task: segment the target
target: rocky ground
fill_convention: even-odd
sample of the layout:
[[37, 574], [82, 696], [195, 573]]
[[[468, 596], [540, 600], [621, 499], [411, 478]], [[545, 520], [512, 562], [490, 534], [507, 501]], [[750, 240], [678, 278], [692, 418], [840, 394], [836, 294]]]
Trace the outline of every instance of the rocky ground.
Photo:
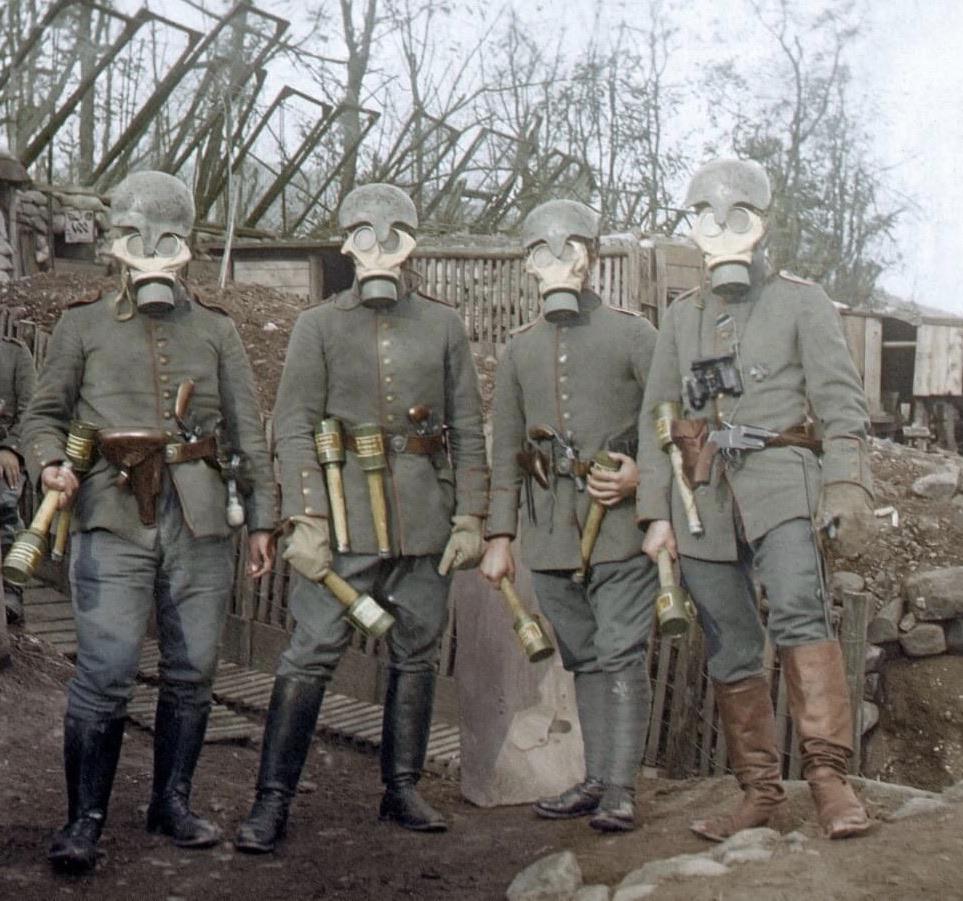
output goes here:
[[[643, 897], [698, 901], [852, 899], [960, 898], [959, 867], [963, 845], [963, 794], [959, 786], [941, 796], [869, 783], [857, 787], [880, 822], [871, 835], [833, 844], [818, 837], [806, 787], [791, 783], [789, 805], [774, 824], [783, 837], [764, 830], [720, 849], [687, 832], [686, 823], [697, 812], [716, 812], [735, 802], [738, 791], [733, 779], [642, 780], [638, 786], [642, 828], [630, 835], [603, 838], [583, 821], [553, 822], [536, 819], [525, 807], [478, 810], [461, 799], [455, 782], [426, 777], [423, 784], [428, 799], [447, 812], [453, 828], [445, 835], [416, 835], [376, 821], [379, 788], [374, 756], [321, 740], [312, 749], [285, 843], [276, 856], [239, 856], [227, 842], [209, 851], [187, 852], [143, 831], [151, 768], [150, 735], [134, 726], [128, 728], [97, 873], [83, 878], [54, 876], [44, 860], [46, 844], [64, 817], [61, 753], [64, 688], [71, 666], [47, 646], [15, 631], [13, 667], [0, 673], [0, 897], [37, 901], [68, 896], [106, 901], [198, 899], [408, 899], [478, 901], [503, 897], [518, 873], [545, 857], [569, 852], [561, 867], [544, 864], [559, 891], [551, 895], [512, 890], [515, 899], [572, 899], [578, 886], [607, 886], [578, 897], [626, 900]], [[195, 808], [219, 823], [228, 837], [249, 808], [258, 752], [253, 745], [221, 744], [205, 748], [196, 780]]]

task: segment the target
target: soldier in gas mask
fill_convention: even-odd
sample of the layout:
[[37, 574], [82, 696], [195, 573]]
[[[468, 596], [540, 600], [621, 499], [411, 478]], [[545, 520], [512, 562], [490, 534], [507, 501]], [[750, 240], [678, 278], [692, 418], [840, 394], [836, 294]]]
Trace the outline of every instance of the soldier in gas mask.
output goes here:
[[[154, 736], [154, 777], [146, 826], [184, 847], [208, 847], [220, 840], [218, 827], [189, 810], [191, 782], [206, 730], [220, 631], [231, 595], [234, 553], [226, 512], [227, 490], [216, 467], [215, 430], [218, 426], [234, 449], [246, 458], [254, 488], [245, 500], [252, 577], [270, 570], [274, 519], [274, 479], [258, 409], [252, 373], [238, 333], [227, 313], [191, 294], [177, 277], [190, 255], [187, 243], [194, 217], [193, 199], [183, 182], [165, 173], [145, 171], [130, 175], [112, 193], [111, 223], [115, 236], [110, 253], [121, 263], [121, 288], [72, 303], [54, 329], [45, 366], [23, 424], [23, 444], [31, 475], [72, 505], [71, 594], [78, 641], [77, 668], [69, 687], [64, 739], [69, 821], [50, 846], [49, 859], [60, 868], [79, 872], [93, 867], [122, 742], [126, 705], [131, 695], [149, 615], [155, 610], [161, 652], [159, 693]], [[70, 421], [83, 421], [96, 431], [94, 464], [80, 482], [65, 460]]]
[[[646, 652], [657, 586], [656, 569], [640, 551], [633, 504], [639, 474], [635, 462], [637, 419], [656, 338], [655, 328], [639, 315], [606, 306], [588, 286], [590, 267], [598, 247], [598, 215], [581, 203], [559, 199], [538, 206], [526, 217], [522, 229], [528, 271], [538, 280], [543, 315], [514, 332], [497, 370], [494, 414], [492, 500], [487, 529], [489, 544], [481, 570], [495, 585], [515, 575], [511, 544], [520, 527], [523, 560], [531, 570], [540, 608], [553, 624], [565, 668], [573, 673], [586, 762], [585, 780], [557, 796], [537, 801], [534, 812], [545, 818], [591, 817], [590, 826], [601, 831], [628, 831], [635, 827], [635, 783], [642, 756], [650, 705]], [[607, 507], [587, 570], [583, 565], [580, 537], [593, 499]], [[590, 465], [600, 452], [606, 453], [609, 471]], [[523, 484], [526, 499], [519, 509]]]
[[[32, 354], [23, 343], [12, 337], [0, 337], [0, 555], [5, 556], [17, 533], [23, 526], [19, 512], [19, 502], [23, 487], [23, 453], [20, 440], [21, 421], [34, 390], [35, 372]], [[0, 609], [0, 615], [5, 615], [10, 623], [20, 622], [23, 614], [21, 589], [7, 582], [4, 587], [5, 612]]]
[[[870, 822], [846, 779], [846, 762], [853, 749], [851, 712], [840, 647], [833, 632], [820, 544], [826, 541], [844, 556], [859, 552], [874, 530], [871, 475], [865, 447], [868, 418], [864, 395], [832, 303], [818, 285], [770, 268], [764, 249], [771, 186], [763, 168], [751, 161], [717, 160], [694, 173], [685, 203], [696, 211], [692, 237], [705, 254], [709, 284], [673, 302], [663, 320], [641, 418], [639, 520], [648, 526], [643, 548], [653, 557], [663, 547], [680, 556], [682, 573], [700, 613], [730, 763], [745, 793], [734, 813], [695, 821], [693, 831], [718, 841], [741, 829], [764, 825], [785, 799], [770, 687], [763, 670], [764, 633], [757, 614], [752, 575], [761, 583], [768, 601], [768, 630], [780, 657], [803, 764], [823, 832], [834, 839], [865, 831]], [[692, 535], [667, 456], [659, 453], [654, 417], [661, 403], [676, 403], [682, 411], [671, 432], [686, 459], [685, 478], [693, 492], [705, 534]]]
[[[413, 831], [444, 831], [445, 819], [416, 791], [427, 749], [440, 644], [446, 621], [450, 570], [476, 565], [482, 554], [482, 523], [486, 512], [488, 480], [477, 378], [464, 326], [455, 310], [416, 291], [414, 276], [402, 267], [416, 245], [417, 211], [407, 194], [392, 185], [372, 184], [354, 189], [344, 200], [337, 218], [347, 234], [342, 250], [355, 263], [356, 279], [352, 287], [298, 317], [290, 341], [273, 418], [282, 485], [282, 517], [290, 534], [284, 556], [295, 570], [290, 606], [296, 625], [290, 644], [281, 657], [268, 713], [254, 805], [234, 840], [239, 851], [269, 853], [284, 833], [288, 812], [315, 729], [324, 693], [351, 635], [343, 608], [321, 581], [330, 570], [379, 602], [396, 620], [386, 637], [389, 655], [381, 750], [381, 773], [385, 788], [378, 815]], [[348, 535], [338, 535], [336, 553], [329, 521], [337, 524], [313, 438], [320, 422], [339, 422], [346, 447], [343, 480]]]

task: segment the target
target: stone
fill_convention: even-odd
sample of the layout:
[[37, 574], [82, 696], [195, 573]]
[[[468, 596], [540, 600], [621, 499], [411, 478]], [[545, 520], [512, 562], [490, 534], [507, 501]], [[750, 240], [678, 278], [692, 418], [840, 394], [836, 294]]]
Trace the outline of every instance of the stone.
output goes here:
[[913, 482], [911, 488], [912, 493], [917, 497], [934, 500], [950, 500], [956, 492], [959, 478], [957, 470], [942, 470], [920, 477]]
[[947, 646], [943, 627], [936, 623], [923, 623], [916, 626], [900, 638], [900, 645], [907, 656], [918, 657], [930, 656], [945, 653]]
[[726, 866], [755, 862], [765, 862], [772, 858], [773, 851], [765, 848], [753, 847], [748, 848], [736, 849], [731, 851], [724, 855], [721, 861]]
[[937, 793], [900, 784], [884, 782], [863, 777], [849, 776], [849, 782], [857, 789], [862, 797], [876, 805], [895, 809], [907, 801], [915, 798], [938, 799], [942, 796]]
[[955, 803], [963, 802], [963, 779], [955, 784], [943, 790], [941, 797], [943, 799], [950, 802]]
[[873, 673], [866, 676], [864, 681], [863, 698], [871, 701], [876, 699], [879, 695], [881, 682], [881, 673]]
[[932, 570], [919, 571], [907, 577], [904, 581], [903, 592], [909, 607], [915, 613], [917, 620], [926, 621], [949, 619], [963, 616], [963, 565]]
[[[721, 875], [728, 872], [728, 867], [714, 860], [707, 854], [685, 854], [665, 859], [650, 861], [638, 869], [630, 872], [619, 885], [618, 889], [639, 885], [653, 885], [664, 879], [685, 876], [708, 876]], [[617, 891], [613, 901], [621, 898]]]
[[540, 859], [517, 874], [506, 891], [506, 896], [509, 901], [569, 901], [580, 887], [582, 880], [580, 867], [573, 852], [563, 851]]
[[608, 886], [599, 884], [599, 885], [584, 886], [579, 889], [574, 896], [573, 901], [609, 901], [610, 897], [610, 890]]
[[885, 653], [883, 649], [877, 645], [871, 644], [866, 644], [864, 673], [873, 673], [879, 671], [885, 657]]
[[616, 889], [615, 893], [612, 897], [612, 901], [636, 901], [640, 899], [648, 897], [656, 891], [658, 885], [650, 884], [640, 884]]
[[856, 573], [848, 571], [837, 571], [832, 574], [831, 585], [834, 596], [846, 591], [855, 592], [862, 592], [865, 586], [865, 581], [863, 577]]
[[948, 653], [963, 655], [963, 616], [944, 623], [944, 629]]
[[878, 724], [880, 715], [878, 706], [870, 701], [862, 700], [862, 734], [865, 734], [871, 730]]
[[779, 831], [766, 827], [758, 827], [740, 830], [716, 846], [708, 853], [715, 859], [721, 859], [730, 852], [748, 849], [771, 848], [779, 842], [781, 838]]
[[908, 632], [916, 626], [917, 622], [915, 614], [910, 612], [900, 619], [898, 626], [898, 631], [902, 633]]
[[936, 813], [949, 809], [950, 804], [940, 798], [911, 798], [885, 819], [889, 821], [896, 821], [908, 818]]
[[903, 613], [905, 603], [900, 595], [886, 602], [869, 622], [867, 633], [867, 638], [871, 643], [879, 644], [898, 640], [898, 623]]

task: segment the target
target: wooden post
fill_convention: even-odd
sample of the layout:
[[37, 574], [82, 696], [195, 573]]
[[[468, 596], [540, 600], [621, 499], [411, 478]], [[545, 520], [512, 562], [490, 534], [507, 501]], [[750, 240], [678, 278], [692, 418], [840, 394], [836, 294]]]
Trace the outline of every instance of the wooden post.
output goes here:
[[869, 613], [872, 608], [871, 596], [864, 592], [843, 592], [843, 609], [840, 627], [840, 636], [847, 682], [853, 716], [853, 744], [854, 752], [850, 760], [849, 768], [852, 773], [857, 774], [860, 769], [862, 729], [862, 703], [865, 678], [866, 633]]

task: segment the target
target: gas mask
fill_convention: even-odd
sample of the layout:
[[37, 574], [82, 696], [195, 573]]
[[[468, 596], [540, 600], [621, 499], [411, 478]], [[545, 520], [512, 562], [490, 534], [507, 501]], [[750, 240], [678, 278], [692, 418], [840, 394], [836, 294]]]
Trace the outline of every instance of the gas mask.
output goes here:
[[685, 204], [696, 209], [697, 217], [690, 236], [703, 252], [713, 292], [725, 296], [737, 296], [746, 292], [750, 285], [750, 267], [754, 251], [761, 245], [766, 233], [766, 221], [763, 214], [769, 207], [771, 196], [769, 181], [764, 169], [756, 162], [745, 160], [717, 160], [706, 165], [696, 172], [690, 183]]
[[362, 305], [375, 308], [388, 306], [398, 300], [401, 268], [416, 246], [416, 241], [410, 232], [418, 227], [417, 211], [411, 199], [401, 190], [391, 185], [377, 183], [357, 188], [350, 192], [339, 209], [338, 220], [341, 227], [349, 231], [340, 252], [354, 259]]
[[145, 171], [131, 174], [111, 192], [110, 225], [121, 234], [112, 243], [108, 252], [124, 266], [127, 289], [138, 309], [147, 312], [159, 312], [174, 306], [177, 274], [192, 258], [187, 244], [195, 214], [193, 199], [187, 186], [174, 176], [158, 171]]
[[539, 205], [527, 215], [522, 225], [522, 240], [527, 251], [526, 271], [537, 279], [543, 303], [543, 315], [547, 321], [557, 323], [575, 318], [579, 313], [579, 297], [589, 270], [589, 256], [587, 243], [597, 240], [599, 227], [598, 216], [587, 206], [572, 200], [554, 200]]
[[540, 243], [532, 247], [526, 259], [525, 270], [538, 280], [540, 294], [543, 299], [543, 315], [548, 322], [561, 322], [576, 317], [579, 312], [578, 299], [588, 271], [589, 258], [586, 246], [580, 241], [566, 241], [562, 248], [561, 256], [556, 256], [547, 243]]

